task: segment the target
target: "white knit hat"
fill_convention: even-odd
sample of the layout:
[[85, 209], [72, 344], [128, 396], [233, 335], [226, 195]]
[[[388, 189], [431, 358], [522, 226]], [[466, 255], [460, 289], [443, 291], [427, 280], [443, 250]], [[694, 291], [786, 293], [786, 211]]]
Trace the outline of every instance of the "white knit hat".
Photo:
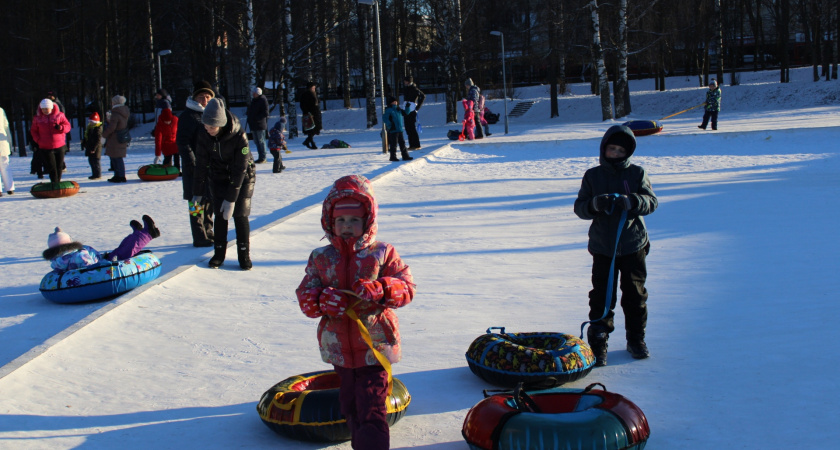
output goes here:
[[62, 245], [72, 243], [73, 241], [71, 237], [68, 234], [61, 231], [60, 227], [55, 227], [55, 232], [49, 235], [48, 240], [48, 247], [53, 248]]
[[40, 108], [51, 109], [53, 108], [54, 104], [50, 99], [45, 98], [41, 101], [39, 106]]
[[259, 87], [254, 87], [252, 91], [252, 93], [258, 95], [262, 95], [262, 89]]

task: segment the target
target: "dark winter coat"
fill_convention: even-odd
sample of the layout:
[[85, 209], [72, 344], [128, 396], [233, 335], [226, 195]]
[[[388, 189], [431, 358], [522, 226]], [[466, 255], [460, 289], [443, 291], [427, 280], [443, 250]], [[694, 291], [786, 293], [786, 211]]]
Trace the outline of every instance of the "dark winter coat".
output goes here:
[[472, 84], [469, 89], [466, 99], [469, 101], [472, 101], [473, 110], [477, 113], [480, 112], [478, 108], [480, 97], [480, 88]]
[[404, 120], [403, 111], [395, 103], [387, 107], [383, 115], [383, 123], [385, 124], [386, 128], [389, 133], [400, 133], [404, 132]]
[[630, 163], [630, 159], [635, 150], [635, 145], [627, 149], [627, 157], [621, 161], [611, 162], [605, 158], [605, 148], [610, 136], [619, 133], [629, 134], [632, 139], [633, 133], [628, 127], [616, 125], [610, 128], [602, 139], [600, 146], [600, 165], [589, 169], [584, 174], [581, 187], [574, 205], [575, 214], [583, 220], [593, 220], [589, 230], [589, 241], [588, 248], [591, 253], [612, 257], [621, 214], [621, 210], [616, 206], [611, 214], [591, 210], [591, 199], [597, 195], [617, 193], [630, 196], [635, 206], [628, 212], [616, 252], [616, 256], [633, 254], [649, 245], [649, 240], [643, 217], [653, 212], [658, 207], [658, 200], [652, 189], [650, 181], [644, 168]]
[[[220, 201], [225, 200], [234, 204], [239, 197], [243, 184], [253, 184], [255, 176], [253, 161], [246, 136], [238, 119], [231, 114], [229, 110], [224, 110], [227, 117], [227, 124], [221, 128], [217, 136], [210, 136], [206, 131], [202, 130], [197, 133], [197, 144], [195, 150], [196, 163], [194, 175], [193, 193], [204, 193], [208, 182], [219, 185], [224, 185], [224, 190], [221, 198], [215, 198], [217, 191], [214, 189], [214, 200]], [[250, 199], [253, 189], [247, 189], [241, 193]]]
[[321, 113], [319, 105], [319, 100], [316, 94], [306, 89], [301, 95], [300, 100], [300, 107], [303, 114], [311, 113], [315, 123], [315, 128], [304, 133], [311, 134], [315, 135], [319, 134], [322, 129], [322, 124]]
[[100, 122], [99, 124], [89, 124], [86, 129], [82, 140], [82, 144], [85, 156], [90, 157], [100, 158], [102, 145], [101, 140], [103, 130], [103, 126]]
[[420, 109], [425, 99], [425, 95], [413, 82], [407, 86], [404, 86], [402, 91], [404, 100], [406, 102], [412, 102], [416, 104], [416, 110]]
[[[204, 108], [197, 102], [191, 98], [186, 101], [186, 108], [178, 117], [179, 121], [176, 133], [176, 142], [181, 159], [182, 173], [183, 200], [191, 200], [193, 196], [193, 174], [196, 163], [195, 150], [197, 143], [198, 132], [205, 133], [201, 120]], [[203, 195], [203, 191], [196, 195]]]
[[[311, 253], [306, 268], [306, 274], [296, 291], [302, 313], [312, 318], [321, 317], [317, 332], [322, 361], [342, 367], [353, 368], [380, 364], [362, 338], [358, 325], [345, 314], [335, 318], [324, 315], [319, 308], [319, 297], [326, 287], [351, 291], [355, 282], [361, 279], [378, 281], [383, 287], [383, 299], [377, 302], [360, 301], [352, 306], [361, 321], [369, 332], [374, 347], [392, 363], [399, 362], [401, 355], [399, 325], [395, 309], [406, 305], [412, 301], [416, 289], [409, 267], [403, 262], [393, 246], [376, 240], [377, 226], [376, 221], [377, 207], [369, 179], [356, 175], [350, 175], [337, 180], [323, 203], [321, 223], [330, 245], [316, 249]], [[334, 233], [332, 215], [335, 202], [345, 198], [351, 198], [363, 203], [369, 212], [365, 222], [364, 233], [361, 237], [345, 239]]]
[[253, 99], [246, 111], [247, 123], [251, 131], [266, 130], [268, 129], [267, 123], [267, 119], [269, 115], [269, 103], [265, 95], [260, 95]]
[[721, 107], [720, 108], [721, 96], [721, 90], [719, 86], [715, 90], [709, 89], [706, 94], [705, 109], [707, 111], [720, 111]]
[[112, 107], [110, 119], [107, 126], [103, 132], [103, 136], [106, 140], [105, 147], [105, 154], [110, 157], [119, 158], [124, 158], [127, 154], [128, 143], [121, 143], [117, 141], [116, 131], [128, 128], [128, 122], [130, 114], [129, 108], [123, 104], [119, 104]]

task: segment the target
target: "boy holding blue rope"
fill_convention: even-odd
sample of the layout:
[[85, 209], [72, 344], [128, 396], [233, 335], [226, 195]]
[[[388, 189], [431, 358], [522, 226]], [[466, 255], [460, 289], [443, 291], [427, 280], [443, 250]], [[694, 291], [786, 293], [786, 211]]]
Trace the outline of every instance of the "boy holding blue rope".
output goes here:
[[624, 312], [628, 353], [635, 359], [647, 358], [649, 354], [644, 338], [647, 319], [646, 258], [650, 245], [643, 217], [653, 212], [658, 207], [658, 200], [653, 191], [645, 169], [629, 161], [636, 148], [636, 139], [628, 127], [616, 125], [607, 130], [600, 143], [600, 165], [586, 170], [574, 207], [577, 216], [585, 220], [591, 220], [588, 249], [593, 256], [592, 277], [593, 288], [589, 293], [589, 318], [588, 341], [596, 357], [596, 366], [606, 366], [609, 334], [614, 330], [614, 310], [617, 299], [617, 280], [622, 292], [621, 306]]

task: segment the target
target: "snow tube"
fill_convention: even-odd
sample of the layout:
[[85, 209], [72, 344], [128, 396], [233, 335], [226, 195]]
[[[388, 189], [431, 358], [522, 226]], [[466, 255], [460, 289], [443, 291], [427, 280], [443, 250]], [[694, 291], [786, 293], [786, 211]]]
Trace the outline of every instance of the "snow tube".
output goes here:
[[[471, 449], [495, 450], [508, 449], [621, 450], [642, 450], [645, 446], [651, 432], [646, 417], [639, 407], [621, 395], [609, 392], [598, 382], [581, 391], [558, 388], [527, 394], [519, 385], [515, 391], [488, 396], [471, 408], [466, 417], [462, 429], [462, 435]], [[592, 389], [598, 384], [603, 389]]]
[[45, 298], [58, 303], [76, 303], [107, 298], [126, 292], [157, 278], [161, 271], [161, 262], [152, 252], [144, 252], [126, 260], [116, 262], [110, 261], [102, 261], [95, 265], [67, 271], [63, 273], [51, 272], [47, 274], [42, 278], [39, 289]]
[[449, 130], [447, 133], [447, 137], [451, 140], [459, 140], [460, 134], [461, 136], [461, 131], [459, 130]]
[[653, 120], [634, 120], [623, 123], [622, 125], [629, 127], [635, 136], [644, 136], [654, 134], [662, 131], [663, 125], [657, 121]]
[[37, 198], [55, 198], [68, 197], [77, 194], [80, 188], [78, 183], [74, 181], [62, 181], [57, 183], [47, 182], [38, 183], [32, 186], [30, 190], [31, 195]]
[[[489, 383], [512, 388], [517, 382], [523, 382], [531, 386], [550, 387], [577, 380], [587, 375], [594, 368], [595, 357], [587, 343], [573, 335], [547, 332], [515, 333], [507, 334], [504, 327], [489, 327], [485, 334], [475, 339], [470, 346], [465, 356], [472, 372]], [[499, 329], [501, 333], [492, 333], [492, 329]]]
[[[290, 377], [278, 383], [263, 394], [257, 406], [257, 410], [263, 422], [271, 429], [277, 433], [293, 439], [324, 442], [345, 441], [351, 438], [349, 427], [340, 411], [339, 394], [340, 379], [335, 371], [318, 371]], [[391, 394], [387, 400], [387, 418], [390, 427], [403, 417], [411, 398], [404, 384], [395, 377]]]
[[162, 181], [176, 179], [180, 173], [177, 167], [168, 165], [152, 164], [150, 165], [145, 165], [139, 168], [137, 174], [140, 179], [144, 181]]

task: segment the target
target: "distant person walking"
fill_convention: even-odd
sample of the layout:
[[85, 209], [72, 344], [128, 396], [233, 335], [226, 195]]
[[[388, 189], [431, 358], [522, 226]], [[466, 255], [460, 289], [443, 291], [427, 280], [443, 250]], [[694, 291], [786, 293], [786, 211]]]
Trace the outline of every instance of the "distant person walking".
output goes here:
[[258, 158], [254, 163], [261, 164], [266, 162], [266, 143], [268, 126], [267, 121], [269, 114], [269, 103], [267, 97], [262, 93], [262, 89], [255, 86], [252, 90], [252, 100], [246, 111], [247, 123], [253, 136], [254, 141], [258, 152]]
[[404, 119], [405, 130], [408, 137], [408, 150], [416, 150], [421, 148], [417, 126], [417, 121], [418, 113], [425, 99], [425, 95], [415, 84], [412, 76], [405, 76], [403, 83], [404, 86], [402, 91], [404, 102], [410, 102], [415, 104], [414, 108], [409, 113], [405, 115]]
[[95, 180], [101, 178], [101, 158], [103, 126], [98, 113], [94, 112], [90, 117], [82, 139], [82, 147], [86, 157], [87, 155], [92, 174], [88, 179]]
[[705, 111], [701, 125], [698, 126], [698, 128], [705, 130], [710, 119], [711, 121], [712, 130], [717, 130], [718, 122], [718, 114], [720, 110], [721, 92], [716, 80], [712, 79], [709, 84], [708, 90], [706, 93], [706, 99], [704, 103], [705, 107]]
[[32, 122], [31, 129], [32, 136], [39, 148], [41, 159], [44, 165], [44, 169], [49, 175], [51, 182], [56, 183], [61, 182], [62, 169], [66, 145], [66, 135], [72, 128], [65, 116], [50, 99], [45, 98], [40, 102], [38, 111]]
[[126, 176], [124, 159], [127, 155], [128, 142], [119, 142], [118, 135], [124, 132], [128, 127], [128, 122], [130, 114], [130, 109], [125, 105], [126, 99], [123, 95], [117, 95], [112, 98], [112, 107], [109, 122], [102, 135], [104, 140], [105, 150], [105, 155], [110, 157], [111, 166], [114, 171], [114, 176], [106, 181], [114, 183], [122, 183], [127, 181]]
[[[316, 149], [318, 148], [313, 139], [315, 135], [319, 135], [322, 128], [322, 121], [318, 95], [317, 94], [317, 83], [311, 81], [307, 84], [307, 88], [302, 94], [300, 100], [300, 106], [304, 119], [303, 133], [307, 135], [307, 137], [302, 144], [311, 149]], [[306, 115], [311, 115], [312, 124], [312, 128], [307, 129], [305, 124], [308, 120]]]
[[471, 103], [471, 105], [473, 112], [473, 132], [471, 133], [475, 139], [480, 139], [484, 137], [483, 130], [479, 121], [479, 119], [481, 112], [480, 106], [481, 92], [479, 87], [469, 78], [465, 82], [465, 86], [468, 90], [466, 100]]
[[[12, 146], [12, 141], [10, 129], [7, 117], [3, 108], [0, 108], [0, 181], [3, 191], [10, 195], [14, 195], [14, 182], [9, 165]], [[0, 192], [1, 197], [3, 192]]]

